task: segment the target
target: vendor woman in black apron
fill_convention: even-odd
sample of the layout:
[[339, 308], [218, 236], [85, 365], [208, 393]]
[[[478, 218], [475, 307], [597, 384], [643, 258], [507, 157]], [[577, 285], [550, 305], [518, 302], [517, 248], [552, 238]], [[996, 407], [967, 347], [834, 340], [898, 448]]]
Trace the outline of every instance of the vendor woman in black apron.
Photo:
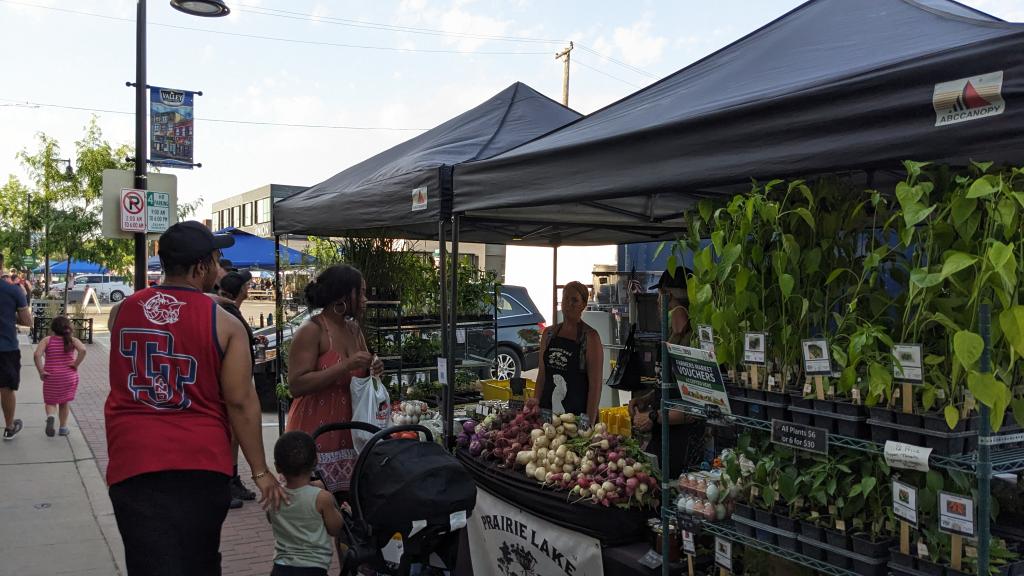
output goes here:
[[[703, 420], [671, 409], [668, 413], [669, 419], [669, 430], [670, 476], [675, 477], [686, 470], [698, 466], [703, 458], [705, 427]], [[678, 345], [691, 346], [692, 328], [689, 320], [686, 284], [687, 270], [678, 266], [674, 274], [664, 271], [658, 285], [660, 297], [668, 300], [668, 317], [664, 319], [668, 324], [669, 343]], [[660, 405], [661, 395], [660, 388], [656, 388], [645, 395], [634, 398], [629, 402], [633, 427], [640, 432], [651, 434], [645, 451], [661, 457], [662, 434]], [[668, 395], [669, 400], [679, 400], [681, 396], [677, 386], [673, 386]], [[671, 377], [674, 383], [674, 373]]]
[[564, 286], [562, 299], [563, 322], [546, 328], [541, 339], [541, 362], [539, 367], [535, 394], [540, 403], [540, 407], [558, 413], [586, 414], [591, 424], [596, 423], [602, 384], [603, 347], [599, 334], [593, 328], [582, 322], [581, 317], [589, 299], [589, 291], [583, 284], [573, 281]]

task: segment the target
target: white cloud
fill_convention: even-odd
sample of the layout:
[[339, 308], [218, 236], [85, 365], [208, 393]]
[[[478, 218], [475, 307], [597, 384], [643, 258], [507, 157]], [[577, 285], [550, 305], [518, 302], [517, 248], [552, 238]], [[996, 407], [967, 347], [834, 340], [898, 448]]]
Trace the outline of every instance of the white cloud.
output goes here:
[[613, 44], [623, 60], [629, 64], [636, 66], [645, 66], [657, 62], [661, 57], [668, 40], [663, 37], [651, 34], [652, 25], [651, 18], [649, 14], [628, 28], [618, 27], [613, 31]]
[[[505, 34], [511, 22], [500, 20], [486, 16], [471, 14], [455, 6], [440, 17], [441, 29], [449, 33], [467, 33], [492, 36]], [[449, 36], [445, 38], [445, 44], [454, 45], [462, 52], [475, 52], [487, 41], [482, 39]]]
[[311, 13], [312, 18], [313, 22], [318, 24], [323, 21], [323, 18], [330, 16], [330, 11], [326, 5], [322, 2], [318, 2], [313, 9]]

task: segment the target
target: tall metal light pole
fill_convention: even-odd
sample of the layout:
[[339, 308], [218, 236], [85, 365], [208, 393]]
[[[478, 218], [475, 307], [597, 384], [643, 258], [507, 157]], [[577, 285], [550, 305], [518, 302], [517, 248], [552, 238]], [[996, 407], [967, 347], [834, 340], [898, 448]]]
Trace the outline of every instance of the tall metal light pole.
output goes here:
[[[147, 115], [146, 111], [147, 97], [146, 72], [146, 0], [137, 0], [137, 23], [136, 68], [135, 145], [134, 188], [144, 191], [147, 187]], [[196, 16], [215, 17], [227, 15], [230, 11], [222, 0], [170, 0], [171, 6], [179, 11]], [[147, 257], [146, 233], [134, 233], [135, 264], [134, 269], [134, 286], [137, 291], [146, 288]]]

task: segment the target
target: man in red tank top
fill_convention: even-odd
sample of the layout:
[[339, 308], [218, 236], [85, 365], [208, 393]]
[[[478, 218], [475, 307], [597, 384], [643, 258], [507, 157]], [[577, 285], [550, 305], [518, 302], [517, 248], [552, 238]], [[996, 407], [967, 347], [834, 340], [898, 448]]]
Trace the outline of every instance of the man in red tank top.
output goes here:
[[124, 545], [129, 576], [220, 574], [220, 531], [230, 503], [229, 480], [233, 471], [229, 437], [233, 430], [251, 467], [265, 507], [278, 507], [285, 494], [265, 463], [258, 399], [251, 384], [251, 364], [248, 337], [241, 324], [206, 295], [216, 280], [220, 250], [234, 244], [231, 236], [214, 236], [204, 225], [190, 221], [173, 225], [160, 238], [159, 255], [165, 275], [164, 284], [137, 292], [111, 310], [110, 392], [104, 408], [109, 457], [107, 476], [110, 497]]

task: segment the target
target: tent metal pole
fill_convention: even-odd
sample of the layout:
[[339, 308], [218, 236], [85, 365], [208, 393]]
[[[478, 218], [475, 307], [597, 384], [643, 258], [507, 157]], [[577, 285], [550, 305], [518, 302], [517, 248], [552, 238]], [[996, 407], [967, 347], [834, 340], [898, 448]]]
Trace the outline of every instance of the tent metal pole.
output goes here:
[[668, 576], [670, 563], [669, 548], [669, 515], [668, 511], [670, 488], [670, 483], [669, 410], [666, 403], [667, 396], [672, 386], [670, 358], [669, 358], [666, 344], [669, 334], [669, 326], [667, 322], [669, 302], [667, 298], [660, 298], [662, 335], [661, 350], [661, 400], [659, 410], [662, 444], [660, 448], [662, 483], [661, 487], [662, 553], [662, 576]]
[[[284, 346], [283, 315], [281, 263], [281, 248], [280, 235], [275, 235], [275, 278], [274, 287], [275, 309], [275, 339], [277, 355], [274, 361], [277, 367], [275, 375], [275, 396], [278, 383], [284, 383], [283, 356], [282, 351]], [[286, 413], [283, 407], [283, 401], [278, 397], [278, 425], [279, 435], [284, 434]]]
[[[978, 511], [977, 515], [978, 557], [978, 574], [988, 574], [990, 561], [991, 489], [992, 466], [990, 448], [991, 425], [990, 420], [990, 408], [980, 402], [978, 454], [976, 473], [978, 482]], [[980, 307], [979, 329], [984, 343], [980, 363], [980, 372], [985, 373], [991, 372], [991, 319], [990, 304], [984, 301]]]
[[558, 260], [558, 245], [554, 243], [553, 248], [552, 284], [552, 308], [551, 325], [557, 324], [558, 298], [558, 284], [557, 280]]
[[454, 393], [456, 368], [455, 363], [455, 353], [456, 335], [458, 323], [458, 280], [459, 258], [459, 239], [460, 217], [456, 214], [452, 219], [452, 250], [450, 302], [450, 322], [448, 334], [447, 377], [448, 383], [445, 389], [445, 435], [446, 447], [453, 446], [452, 438], [454, 413]]
[[441, 331], [441, 336], [442, 356], [447, 358], [448, 354], [448, 340], [447, 336], [448, 330], [448, 304], [447, 281], [448, 277], [447, 256], [447, 226], [444, 218], [440, 218], [438, 224], [439, 258], [439, 287], [440, 291], [439, 308]]

